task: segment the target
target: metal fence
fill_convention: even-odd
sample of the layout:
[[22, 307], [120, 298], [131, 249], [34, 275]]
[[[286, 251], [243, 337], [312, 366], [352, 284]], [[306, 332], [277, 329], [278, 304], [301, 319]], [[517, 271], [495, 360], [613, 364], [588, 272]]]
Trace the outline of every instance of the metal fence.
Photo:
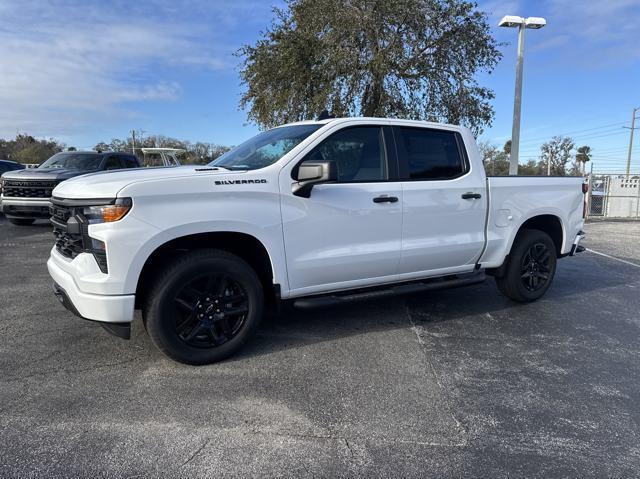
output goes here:
[[589, 176], [589, 188], [587, 212], [589, 217], [640, 219], [640, 174], [600, 173], [594, 173]]

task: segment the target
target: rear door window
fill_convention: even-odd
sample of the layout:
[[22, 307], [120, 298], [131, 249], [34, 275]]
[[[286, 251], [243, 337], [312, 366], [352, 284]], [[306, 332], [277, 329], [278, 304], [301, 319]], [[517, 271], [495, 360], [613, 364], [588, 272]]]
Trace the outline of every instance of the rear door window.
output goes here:
[[117, 156], [111, 156], [106, 159], [106, 160], [104, 168], [106, 170], [110, 170], [121, 169], [122, 165], [119, 157]]
[[123, 164], [125, 168], [138, 168], [139, 166], [138, 162], [133, 158], [129, 156], [122, 156], [121, 159]]
[[395, 129], [399, 145], [400, 155], [406, 169], [406, 176], [411, 180], [444, 180], [459, 177], [468, 171], [467, 165], [461, 150], [457, 132], [410, 127], [399, 127]]

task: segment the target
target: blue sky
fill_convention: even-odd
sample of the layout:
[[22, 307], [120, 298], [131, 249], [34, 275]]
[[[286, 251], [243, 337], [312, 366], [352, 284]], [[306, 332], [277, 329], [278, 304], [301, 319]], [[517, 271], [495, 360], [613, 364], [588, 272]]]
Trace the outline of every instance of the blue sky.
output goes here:
[[[80, 148], [90, 148], [99, 141], [125, 137], [132, 128], [183, 139], [235, 145], [258, 130], [237, 106], [241, 91], [238, 75], [238, 59], [232, 55], [242, 44], [254, 42], [271, 21], [271, 6], [276, 2], [252, 0], [205, 0], [71, 1], [0, 0], [0, 137], [11, 137], [19, 130], [39, 137], [52, 136]], [[539, 0], [488, 0], [479, 2], [494, 26], [503, 14], [547, 17], [548, 27], [537, 31], [527, 30], [526, 44], [521, 157], [525, 160], [538, 154], [540, 144], [555, 134], [571, 134], [578, 144], [588, 144], [594, 148], [594, 165], [597, 170], [618, 170], [625, 165], [629, 133], [631, 109], [640, 105], [640, 49], [636, 35], [640, 24], [640, 0]], [[480, 138], [500, 145], [510, 137], [514, 86], [516, 30], [495, 27], [496, 40], [510, 43], [501, 48], [504, 57], [492, 75], [480, 74], [479, 80], [496, 91], [494, 124]], [[634, 151], [635, 171], [640, 170], [640, 145]]]

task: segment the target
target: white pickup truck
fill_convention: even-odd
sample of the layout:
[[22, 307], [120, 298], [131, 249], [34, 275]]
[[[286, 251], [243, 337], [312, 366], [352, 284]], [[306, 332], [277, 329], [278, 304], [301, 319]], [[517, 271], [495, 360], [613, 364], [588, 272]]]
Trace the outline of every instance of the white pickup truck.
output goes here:
[[466, 285], [494, 276], [501, 292], [515, 301], [532, 301], [544, 295], [556, 272], [556, 259], [582, 251], [584, 196], [580, 177], [487, 177], [473, 135], [464, 127], [413, 121], [370, 118], [347, 118], [295, 123], [262, 132], [206, 166], [127, 170], [93, 174], [66, 181], [54, 189], [51, 210], [55, 241], [48, 264], [56, 296], [68, 309], [85, 319], [99, 321], [110, 332], [128, 339], [135, 309], [141, 309], [144, 324], [155, 345], [174, 360], [194, 365], [220, 361], [239, 349], [255, 331], [265, 311], [286, 299], [304, 307], [390, 294]]

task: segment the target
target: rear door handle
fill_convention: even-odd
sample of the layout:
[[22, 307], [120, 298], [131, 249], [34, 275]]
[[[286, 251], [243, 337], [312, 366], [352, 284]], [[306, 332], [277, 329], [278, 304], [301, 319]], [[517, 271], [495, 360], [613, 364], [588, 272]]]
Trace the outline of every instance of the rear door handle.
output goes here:
[[468, 192], [461, 195], [462, 200], [463, 199], [479, 199], [481, 198], [481, 194], [479, 193]]
[[398, 202], [398, 198], [394, 196], [393, 196], [384, 195], [373, 198], [373, 202], [376, 203], [382, 203], [386, 202], [393, 203]]

